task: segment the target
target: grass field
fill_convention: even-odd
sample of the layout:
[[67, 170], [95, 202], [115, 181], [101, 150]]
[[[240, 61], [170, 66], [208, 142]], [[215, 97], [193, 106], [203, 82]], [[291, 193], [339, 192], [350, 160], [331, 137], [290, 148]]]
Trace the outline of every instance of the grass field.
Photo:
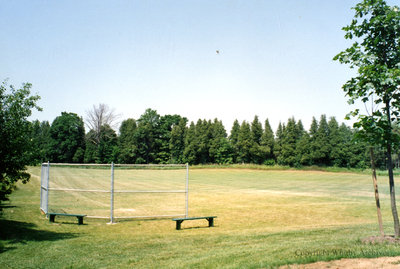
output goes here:
[[[122, 220], [114, 225], [107, 225], [105, 219], [85, 219], [85, 225], [78, 226], [74, 218], [60, 218], [52, 225], [39, 211], [40, 189], [40, 167], [29, 168], [32, 178], [27, 185], [20, 184], [11, 197], [11, 202], [3, 205], [3, 213], [0, 219], [0, 268], [187, 268], [247, 268], [274, 267], [285, 264], [298, 263], [307, 263], [319, 260], [328, 260], [350, 257], [400, 256], [400, 246], [388, 244], [368, 245], [361, 243], [362, 238], [378, 234], [371, 176], [365, 174], [312, 171], [287, 171], [240, 169], [190, 169], [189, 216], [217, 215], [214, 228], [208, 228], [205, 220], [184, 222], [182, 231], [175, 231], [175, 223], [169, 219], [157, 220]], [[380, 176], [379, 183], [386, 234], [393, 234], [392, 221], [386, 177]], [[162, 207], [165, 202], [153, 199], [153, 206]], [[64, 172], [74, 175], [77, 170], [70, 168]]]

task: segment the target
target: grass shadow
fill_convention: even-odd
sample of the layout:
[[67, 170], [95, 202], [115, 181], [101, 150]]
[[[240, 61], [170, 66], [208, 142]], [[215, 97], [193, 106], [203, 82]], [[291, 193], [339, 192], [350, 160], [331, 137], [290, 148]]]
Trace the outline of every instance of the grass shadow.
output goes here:
[[[36, 225], [31, 223], [21, 222], [17, 221], [0, 219], [0, 240], [6, 241], [10, 244], [15, 244], [20, 243], [25, 244], [29, 241], [53, 241], [67, 239], [76, 237], [77, 235], [73, 233], [61, 233], [48, 231], [44, 230], [40, 230], [36, 229]], [[4, 247], [0, 242], [0, 253], [4, 252], [8, 250], [13, 249], [13, 247]]]
[[190, 230], [205, 229], [210, 229], [218, 227], [218, 226], [215, 225], [210, 227], [208, 226], [193, 226], [185, 227], [181, 227], [181, 229], [177, 231], [186, 230]]
[[5, 208], [16, 208], [16, 206], [12, 205], [0, 205], [0, 211]]

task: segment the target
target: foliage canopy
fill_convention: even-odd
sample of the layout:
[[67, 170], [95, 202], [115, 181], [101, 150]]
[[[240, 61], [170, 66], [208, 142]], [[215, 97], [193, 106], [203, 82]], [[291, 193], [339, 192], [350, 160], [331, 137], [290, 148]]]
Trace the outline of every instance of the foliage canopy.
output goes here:
[[30, 163], [33, 150], [31, 138], [31, 123], [27, 120], [31, 114], [33, 109], [41, 110], [36, 103], [40, 98], [38, 95], [31, 95], [30, 90], [32, 85], [28, 83], [23, 84], [21, 89], [17, 89], [12, 85], [8, 85], [5, 80], [0, 86], [0, 175], [0, 201], [7, 200], [7, 196], [13, 191], [16, 182], [21, 179], [23, 183], [28, 182], [30, 176], [26, 171], [26, 166]]

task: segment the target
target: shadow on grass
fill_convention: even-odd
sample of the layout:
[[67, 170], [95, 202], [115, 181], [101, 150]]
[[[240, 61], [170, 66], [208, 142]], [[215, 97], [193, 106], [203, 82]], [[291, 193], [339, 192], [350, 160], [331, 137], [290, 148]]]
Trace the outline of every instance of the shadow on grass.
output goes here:
[[189, 230], [205, 229], [214, 229], [212, 228], [219, 227], [215, 225], [211, 227], [207, 226], [199, 226], [185, 227], [181, 227], [181, 229], [176, 231]]
[[16, 206], [10, 205], [0, 205], [0, 211], [5, 208], [16, 208]]
[[[61, 233], [35, 229], [37, 225], [30, 223], [16, 221], [0, 219], [0, 240], [9, 241], [8, 244], [13, 244], [20, 243], [25, 244], [29, 241], [53, 241], [72, 238], [76, 237], [77, 235], [73, 233]], [[0, 242], [0, 253], [13, 249], [13, 247], [4, 247]]]

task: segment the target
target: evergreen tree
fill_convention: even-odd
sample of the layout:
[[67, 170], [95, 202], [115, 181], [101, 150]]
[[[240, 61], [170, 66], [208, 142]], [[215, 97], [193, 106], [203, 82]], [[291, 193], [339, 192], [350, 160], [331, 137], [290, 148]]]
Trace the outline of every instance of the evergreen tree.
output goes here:
[[296, 164], [299, 165], [303, 165], [307, 166], [312, 165], [312, 158], [311, 145], [311, 140], [310, 135], [306, 132], [305, 131], [298, 141], [296, 145]]
[[135, 133], [135, 137], [137, 149], [136, 163], [143, 163], [147, 164], [154, 163], [158, 163], [157, 156], [160, 141], [158, 140], [160, 131], [159, 129], [160, 125], [160, 116], [156, 111], [151, 109], [147, 109], [144, 114], [142, 114], [138, 121], [137, 129]]
[[120, 133], [118, 141], [119, 147], [119, 162], [121, 163], [132, 164], [136, 162], [136, 153], [137, 149], [135, 137], [135, 133], [137, 128], [137, 124], [135, 119], [127, 119], [122, 122], [120, 127], [119, 132]]
[[49, 149], [50, 129], [50, 125], [48, 121], [41, 122], [37, 120], [32, 123], [31, 138], [32, 143], [35, 150], [31, 152], [31, 159], [30, 163], [33, 165], [39, 164], [49, 160], [49, 156], [48, 153]]
[[185, 161], [189, 163], [190, 164], [196, 164], [198, 163], [197, 156], [197, 144], [196, 127], [194, 123], [195, 122], [191, 122], [189, 127], [187, 130], [185, 137], [185, 144], [184, 155]]
[[86, 145], [84, 157], [84, 162], [87, 163], [99, 163], [97, 155], [98, 151], [98, 147], [95, 141], [97, 141], [98, 137], [95, 131], [94, 130], [90, 130], [86, 135], [85, 137]]
[[264, 156], [265, 163], [268, 164], [274, 164], [274, 142], [275, 144], [274, 138], [274, 134], [271, 127], [268, 118], [267, 120], [266, 118], [265, 123], [264, 131], [262, 135], [260, 144], [261, 146], [261, 150]]
[[250, 161], [251, 163], [260, 164], [264, 162], [265, 160], [265, 152], [262, 152], [263, 148], [261, 148], [261, 139], [263, 134], [263, 130], [262, 125], [259, 121], [257, 116], [255, 116], [253, 121], [251, 124], [251, 144], [250, 153], [251, 157]]
[[187, 129], [186, 125], [187, 123], [187, 119], [185, 118], [181, 118], [178, 124], [173, 126], [172, 131], [171, 129], [171, 134], [169, 146], [171, 157], [171, 163], [184, 163], [185, 161], [184, 155], [185, 145], [185, 136]]
[[250, 163], [251, 161], [251, 154], [252, 140], [251, 133], [250, 124], [245, 121], [243, 121], [240, 127], [238, 138], [237, 146], [238, 152], [238, 162], [245, 163]]
[[341, 157], [341, 147], [344, 146], [342, 137], [339, 129], [339, 125], [335, 118], [336, 117], [331, 117], [328, 123], [328, 127], [329, 133], [328, 137], [330, 145], [331, 150], [329, 154], [329, 165], [340, 166], [338, 167], [342, 166], [343, 161]]
[[277, 161], [280, 157], [282, 149], [282, 141], [284, 137], [284, 135], [285, 125], [280, 122], [279, 121], [278, 129], [277, 129], [275, 141], [274, 146], [274, 155]]
[[301, 120], [298, 120], [297, 124], [296, 125], [296, 140], [298, 140], [304, 135], [305, 131], [303, 124]]
[[239, 121], [236, 119], [233, 124], [230, 134], [229, 139], [229, 141], [233, 150], [233, 160], [235, 163], [238, 162], [238, 150], [237, 146], [239, 138], [240, 126]]
[[211, 136], [209, 151], [209, 159], [211, 163], [224, 164], [231, 163], [233, 162], [232, 155], [232, 149], [227, 138], [227, 134], [224, 126], [223, 125], [222, 121], [215, 119], [211, 126], [212, 131]]
[[196, 134], [198, 143], [197, 154], [198, 163], [204, 164], [209, 163], [211, 163], [209, 152], [210, 142], [212, 136], [212, 132], [211, 121], [203, 120], [199, 119], [196, 124]]
[[[115, 162], [118, 160], [118, 154], [120, 150], [120, 147], [118, 147], [118, 141], [117, 136], [115, 132], [109, 125], [106, 124], [101, 126], [99, 133], [94, 130], [90, 130], [86, 136], [86, 150], [84, 153], [84, 161], [87, 163], [96, 163], [101, 164]], [[100, 137], [97, 135], [100, 134]]]
[[171, 157], [170, 146], [171, 134], [173, 127], [178, 125], [182, 117], [178, 115], [165, 115], [160, 117], [160, 121], [158, 131], [158, 135], [156, 138], [156, 145], [159, 147], [156, 149], [156, 163], [171, 163]]
[[283, 136], [281, 139], [281, 151], [277, 161], [278, 161], [279, 164], [286, 165], [294, 166], [296, 163], [296, 145], [299, 138], [299, 129], [294, 118], [290, 118], [288, 121], [286, 128], [283, 131]]
[[101, 127], [100, 134], [100, 143], [97, 148], [98, 149], [97, 158], [97, 162], [100, 163], [108, 163], [115, 162], [117, 159], [118, 153], [117, 140], [117, 136], [115, 132], [109, 125], [106, 124]]
[[329, 140], [329, 130], [327, 121], [325, 115], [321, 115], [315, 141], [314, 140], [315, 144], [314, 147], [315, 151], [313, 153], [314, 163], [318, 165], [329, 165], [329, 155], [331, 150]]
[[263, 132], [262, 124], [259, 121], [258, 116], [255, 116], [254, 119], [251, 124], [251, 136], [254, 143], [255, 141], [255, 144], [259, 145], [261, 141], [261, 139]]
[[319, 124], [318, 126], [318, 122], [314, 116], [312, 119], [312, 120], [309, 132], [309, 137], [310, 153], [311, 163], [312, 165], [316, 165], [316, 158], [315, 153], [318, 149], [318, 145], [316, 140], [318, 135], [317, 135]]

